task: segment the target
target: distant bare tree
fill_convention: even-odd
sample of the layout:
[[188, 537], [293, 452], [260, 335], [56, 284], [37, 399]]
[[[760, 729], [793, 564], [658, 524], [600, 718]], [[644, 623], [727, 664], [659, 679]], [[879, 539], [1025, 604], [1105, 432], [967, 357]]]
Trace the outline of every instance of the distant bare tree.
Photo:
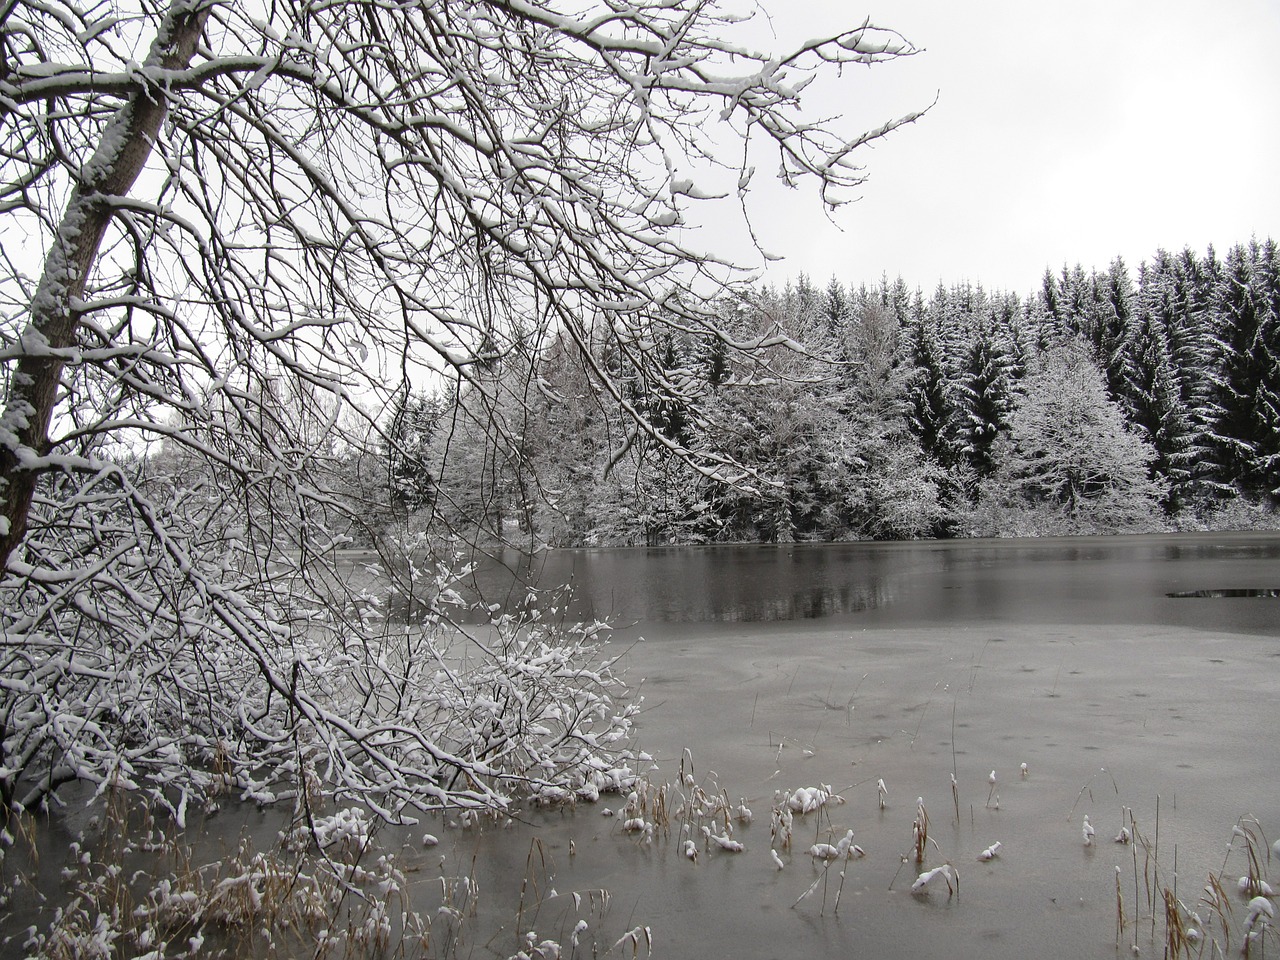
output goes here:
[[997, 470], [984, 486], [977, 514], [980, 533], [1043, 534], [1140, 531], [1158, 527], [1160, 489], [1148, 474], [1155, 455], [1153, 448], [1126, 425], [1121, 408], [1107, 393], [1105, 376], [1083, 343], [1070, 341], [1045, 353], [1039, 371], [1029, 378], [1011, 413], [1009, 435], [997, 441]]

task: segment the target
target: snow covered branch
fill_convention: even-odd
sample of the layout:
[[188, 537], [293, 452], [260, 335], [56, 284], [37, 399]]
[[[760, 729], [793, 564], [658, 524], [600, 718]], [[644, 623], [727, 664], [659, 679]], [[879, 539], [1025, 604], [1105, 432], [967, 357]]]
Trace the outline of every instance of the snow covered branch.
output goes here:
[[[459, 672], [424, 639], [393, 636], [344, 591], [334, 546], [369, 528], [371, 507], [342, 469], [394, 444], [387, 417], [415, 379], [447, 384], [492, 441], [486, 464], [525, 457], [538, 356], [559, 343], [575, 348], [598, 396], [610, 400], [630, 424], [618, 448], [644, 438], [720, 482], [749, 477], [730, 454], [679, 442], [631, 392], [634, 373], [679, 399], [692, 386], [663, 368], [652, 345], [668, 330], [713, 337], [731, 352], [763, 357], [795, 345], [777, 330], [743, 341], [722, 331], [714, 299], [737, 267], [689, 242], [682, 227], [693, 204], [738, 202], [753, 176], [756, 138], [777, 153], [783, 179], [809, 178], [830, 203], [863, 180], [850, 154], [917, 115], [859, 134], [814, 121], [802, 108], [802, 91], [818, 73], [913, 53], [902, 37], [866, 24], [777, 55], [751, 52], [731, 40], [738, 14], [713, 2], [655, 0], [583, 10], [550, 0], [284, 2], [265, 9], [224, 0], [173, 0], [161, 8], [126, 0], [108, 15], [70, 0], [15, 0], [0, 23], [0, 198], [7, 247], [0, 261], [0, 560], [4, 561], [0, 792], [9, 803], [38, 803], [68, 777], [165, 793], [162, 783], [208, 797], [221, 776], [249, 796], [279, 795], [284, 778], [362, 794], [388, 815], [422, 804], [501, 804], [517, 788], [554, 794], [613, 755], [609, 676], [587, 640], [530, 626], [507, 633], [474, 670]], [[554, 705], [519, 686], [535, 664], [559, 685]], [[484, 712], [481, 684], [504, 688], [502, 708]], [[521, 477], [523, 504], [539, 495], [538, 480]]]

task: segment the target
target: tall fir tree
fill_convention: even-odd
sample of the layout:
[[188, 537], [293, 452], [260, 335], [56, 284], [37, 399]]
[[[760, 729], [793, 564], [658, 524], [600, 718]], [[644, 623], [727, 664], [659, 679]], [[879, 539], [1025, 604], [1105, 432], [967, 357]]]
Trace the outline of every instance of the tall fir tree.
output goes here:
[[957, 430], [963, 452], [979, 481], [989, 476], [996, 467], [993, 451], [994, 442], [1007, 428], [1015, 397], [1011, 352], [993, 324], [987, 323], [979, 327], [967, 351], [956, 392], [957, 404]]
[[1175, 257], [1159, 250], [1154, 263], [1161, 273], [1152, 279], [1165, 287], [1162, 316], [1168, 337], [1173, 365], [1178, 374], [1180, 405], [1189, 423], [1190, 435], [1187, 454], [1192, 473], [1184, 485], [1186, 503], [1191, 505], [1213, 498], [1205, 483], [1206, 466], [1211, 459], [1210, 440], [1214, 415], [1212, 399], [1215, 366], [1217, 362], [1216, 315], [1221, 265], [1212, 246], [1203, 257], [1199, 257], [1188, 247]]
[[1077, 335], [1088, 336], [1087, 323], [1090, 304], [1095, 297], [1090, 279], [1080, 264], [1076, 264], [1074, 268], [1069, 268], [1064, 264], [1057, 288], [1058, 316], [1065, 331]]
[[833, 334], [845, 327], [851, 322], [853, 305], [850, 296], [845, 287], [834, 275], [828, 283], [824, 294], [822, 311], [825, 318], [828, 332]]
[[1259, 373], [1259, 383], [1255, 398], [1256, 447], [1254, 472], [1261, 489], [1272, 505], [1280, 502], [1280, 253], [1274, 240], [1268, 239], [1259, 249], [1255, 272], [1255, 302], [1258, 315], [1258, 329], [1253, 346], [1254, 363]]
[[1092, 285], [1093, 289], [1092, 315], [1089, 332], [1098, 362], [1105, 375], [1109, 394], [1117, 402], [1122, 401], [1126, 391], [1128, 356], [1135, 318], [1135, 293], [1123, 259], [1116, 257], [1105, 274], [1095, 275]]
[[1212, 417], [1209, 440], [1211, 456], [1207, 465], [1208, 481], [1223, 496], [1231, 496], [1237, 489], [1247, 495], [1272, 497], [1280, 483], [1268, 468], [1274, 461], [1276, 440], [1267, 420], [1280, 384], [1277, 337], [1280, 332], [1273, 306], [1274, 268], [1268, 268], [1268, 260], [1274, 261], [1274, 246], [1269, 244], [1270, 254], [1255, 244], [1234, 246], [1228, 254], [1219, 284], [1216, 348], [1217, 361], [1212, 376]]
[[1179, 512], [1189, 500], [1193, 449], [1193, 429], [1191, 419], [1184, 405], [1181, 373], [1175, 362], [1168, 331], [1171, 314], [1171, 291], [1173, 279], [1167, 259], [1158, 258], [1152, 268], [1140, 267], [1137, 307], [1132, 338], [1127, 354], [1126, 380], [1122, 399], [1127, 420], [1151, 446], [1155, 454], [1151, 467], [1152, 477], [1164, 490], [1163, 506], [1170, 515]]
[[1059, 330], [1063, 329], [1065, 325], [1064, 313], [1060, 297], [1058, 281], [1051, 269], [1047, 267], [1041, 281], [1040, 300], [1046, 315]]
[[410, 513], [431, 505], [436, 497], [436, 481], [431, 464], [431, 448], [450, 405], [440, 394], [415, 392], [406, 390], [399, 395], [386, 431], [383, 446], [386, 464], [389, 499], [393, 509], [401, 513]]
[[917, 318], [910, 331], [910, 363], [906, 383], [908, 424], [925, 452], [941, 465], [948, 466], [957, 459], [955, 436], [955, 408], [950, 392], [950, 379], [946, 367], [946, 356], [940, 339], [927, 314]]

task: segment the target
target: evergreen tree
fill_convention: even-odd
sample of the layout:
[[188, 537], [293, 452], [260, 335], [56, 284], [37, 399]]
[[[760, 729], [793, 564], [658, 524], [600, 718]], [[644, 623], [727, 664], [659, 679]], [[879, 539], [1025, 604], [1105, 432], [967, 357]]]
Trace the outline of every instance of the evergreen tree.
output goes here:
[[905, 379], [906, 423], [926, 462], [937, 465], [935, 481], [939, 506], [938, 522], [932, 532], [939, 537], [955, 534], [954, 518], [967, 501], [970, 484], [967, 475], [968, 461], [963, 455], [957, 431], [957, 409], [954, 397], [955, 388], [940, 337], [932, 322], [932, 315], [922, 309], [915, 316], [910, 335], [910, 358]]
[[1093, 291], [1091, 316], [1088, 330], [1099, 364], [1106, 377], [1109, 393], [1113, 400], [1120, 401], [1126, 394], [1130, 342], [1133, 332], [1135, 309], [1135, 295], [1124, 261], [1117, 256], [1112, 262], [1106, 274], [1094, 276], [1091, 286]]
[[904, 279], [899, 275], [891, 285], [886, 277], [882, 278], [881, 285], [883, 305], [891, 311], [900, 327], [904, 327], [911, 322], [913, 305], [911, 292]]
[[927, 315], [921, 314], [913, 326], [911, 333], [911, 364], [906, 380], [907, 422], [926, 453], [944, 467], [953, 464], [958, 456], [955, 437], [955, 406], [950, 393], [945, 354], [939, 337]]
[[1026, 303], [1022, 320], [1026, 355], [1033, 358], [1043, 353], [1062, 340], [1062, 336], [1042, 297], [1036, 295]]
[[1011, 355], [1007, 345], [1001, 342], [992, 324], [986, 324], [978, 330], [967, 351], [956, 392], [957, 406], [957, 430], [963, 453], [979, 481], [991, 474], [996, 466], [992, 450], [997, 437], [1007, 428], [1014, 401]]
[[819, 320], [825, 313], [825, 293], [817, 288], [807, 274], [801, 273], [794, 286], [787, 289], [790, 296], [787, 306], [787, 316], [794, 325], [788, 328], [794, 334], [819, 328]]
[[1057, 291], [1057, 314], [1065, 332], [1076, 335], [1087, 336], [1089, 306], [1094, 299], [1094, 289], [1082, 266], [1078, 264], [1073, 268], [1069, 268], [1064, 264]]
[[691, 421], [696, 415], [695, 408], [700, 386], [689, 349], [683, 339], [670, 332], [663, 332], [656, 345], [657, 365], [651, 367], [657, 374], [646, 387], [638, 405], [656, 429], [669, 440], [685, 448], [692, 440]]
[[1158, 261], [1155, 274], [1144, 266], [1140, 270], [1139, 298], [1133, 338], [1129, 349], [1124, 398], [1126, 418], [1153, 448], [1152, 476], [1167, 490], [1164, 503], [1168, 513], [1176, 513], [1185, 505], [1191, 476], [1192, 424], [1184, 404], [1180, 371], [1175, 362], [1168, 332], [1170, 274], [1164, 272], [1166, 266]]
[[829, 282], [824, 295], [823, 304], [823, 314], [825, 318], [828, 332], [833, 333], [844, 328], [851, 322], [852, 312], [852, 301], [845, 287], [834, 275]]
[[1066, 322], [1063, 307], [1061, 303], [1058, 283], [1052, 271], [1047, 266], [1041, 282], [1040, 300], [1046, 315], [1059, 330], [1065, 328]]
[[1012, 379], [1015, 383], [1020, 381], [1025, 377], [1034, 356], [1034, 352], [1025, 327], [1024, 319], [1017, 295], [1005, 295], [1000, 297], [993, 309], [991, 321], [995, 328], [1000, 331], [1009, 351], [1010, 373]]
[[384, 445], [389, 496], [393, 509], [402, 513], [411, 513], [434, 503], [436, 482], [431, 466], [431, 448], [449, 405], [444, 397], [436, 393], [422, 393], [405, 390], [398, 398], [385, 434]]
[[1238, 244], [1229, 252], [1219, 286], [1218, 330], [1216, 340], [1218, 362], [1213, 373], [1212, 414], [1208, 479], [1221, 496], [1231, 496], [1235, 487], [1251, 496], [1270, 495], [1280, 484], [1272, 467], [1275, 461], [1277, 437], [1272, 424], [1277, 392], [1280, 388], [1280, 331], [1274, 305], [1274, 244], [1264, 250], [1255, 243], [1246, 248]]
[[1188, 505], [1200, 503], [1208, 495], [1202, 480], [1209, 459], [1213, 417], [1212, 398], [1213, 371], [1217, 362], [1216, 337], [1216, 299], [1221, 267], [1212, 248], [1201, 259], [1188, 247], [1175, 257], [1158, 250], [1149, 273], [1149, 282], [1155, 285], [1155, 296], [1143, 293], [1144, 302], [1157, 311], [1166, 331], [1173, 368], [1177, 375], [1180, 407], [1187, 421], [1189, 433], [1186, 455], [1190, 476], [1182, 483], [1178, 499]]
[[704, 376], [708, 385], [714, 389], [722, 385], [728, 377], [729, 370], [728, 357], [728, 348], [721, 337], [708, 335], [699, 340], [699, 351]]
[[1258, 306], [1261, 316], [1255, 350], [1262, 375], [1256, 399], [1258, 432], [1256, 470], [1263, 488], [1273, 504], [1280, 502], [1280, 252], [1274, 240], [1268, 239], [1262, 246], [1256, 274]]
[[899, 315], [892, 303], [905, 297], [903, 289], [895, 293], [883, 287], [863, 300], [848, 344], [856, 375], [840, 395], [831, 398], [841, 413], [839, 426], [822, 437], [832, 474], [824, 486], [838, 500], [831, 527], [859, 538], [894, 539], [917, 537], [938, 532], [943, 516], [939, 500], [942, 472], [934, 458], [927, 455], [909, 426], [912, 404], [909, 381], [912, 376], [911, 348], [902, 344]]

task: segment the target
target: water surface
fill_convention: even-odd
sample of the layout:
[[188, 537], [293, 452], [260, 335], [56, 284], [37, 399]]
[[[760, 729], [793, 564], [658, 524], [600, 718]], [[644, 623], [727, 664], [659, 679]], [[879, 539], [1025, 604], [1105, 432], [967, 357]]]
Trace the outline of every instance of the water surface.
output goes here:
[[[656, 784], [672, 783], [692, 758], [695, 783], [753, 809], [755, 822], [736, 829], [745, 851], [731, 854], [700, 842], [697, 863], [685, 859], [679, 818], [649, 841], [621, 830], [618, 796], [570, 809], [517, 809], [511, 821], [467, 829], [448, 817], [381, 837], [413, 878], [414, 908], [435, 916], [444, 875], [478, 882], [478, 909], [449, 955], [508, 958], [531, 929], [567, 944], [578, 919], [588, 918], [601, 955], [626, 930], [641, 924], [652, 930], [655, 957], [739, 957], [1114, 958], [1117, 866], [1129, 919], [1123, 938], [1147, 955], [1163, 955], [1161, 890], [1169, 886], [1193, 908], [1210, 873], [1232, 880], [1248, 868], [1238, 845], [1227, 852], [1235, 823], [1251, 817], [1272, 841], [1280, 834], [1280, 752], [1274, 727], [1280, 688], [1280, 598], [1280, 536], [1236, 535], [553, 551], [532, 557], [510, 554], [482, 566], [475, 579], [488, 597], [524, 598], [527, 583], [575, 588], [571, 615], [619, 621], [610, 644], [642, 701], [635, 744], [654, 759], [636, 766]], [[781, 848], [770, 832], [770, 808], [797, 787], [829, 784], [845, 802], [796, 820], [793, 844]], [[241, 830], [270, 848], [288, 812], [226, 809], [212, 823], [210, 842], [233, 848]], [[815, 841], [837, 840], [850, 828], [868, 856], [824, 871], [805, 853]], [[910, 894], [916, 872], [945, 862], [961, 873], [960, 896]], [[918, 798], [931, 815], [931, 842], [923, 866], [908, 859]], [[1132, 816], [1149, 844], [1137, 850], [1110, 840]], [[983, 864], [977, 854], [999, 840], [1000, 858]], [[1096, 827], [1096, 843], [1083, 845], [1083, 815]], [[424, 829], [440, 835], [440, 847], [422, 848]], [[1211, 930], [1228, 956], [1241, 945]], [[890, 794], [881, 810], [876, 783], [883, 778]], [[1245, 912], [1242, 898], [1232, 906], [1237, 927]], [[1272, 863], [1270, 881], [1280, 888], [1280, 864]]]
[[[1275, 600], [1280, 584], [1280, 535], [1243, 533], [1239, 534], [1056, 538], [1036, 540], [983, 540], [559, 550], [531, 556], [509, 553], [485, 563], [479, 575], [487, 593], [503, 596], [512, 581], [571, 586], [579, 600], [573, 609], [579, 615], [626, 622], [740, 622], [843, 618], [873, 627], [985, 621], [1053, 623], [1154, 623], [1269, 632], [1280, 620], [1280, 607], [1273, 603], [1199, 603], [1200, 599]], [[1271, 593], [1267, 596], [1174, 597], [1170, 594]]]
[[[900, 544], [857, 544], [559, 551], [533, 559], [541, 583], [572, 582], [584, 613], [632, 623], [615, 640], [646, 704], [637, 726], [638, 744], [658, 759], [657, 782], [674, 780], [681, 760], [693, 756], [699, 780], [746, 802], [758, 819], [738, 832], [744, 853], [703, 849], [696, 865], [680, 856], [680, 832], [648, 846], [588, 805], [514, 833], [452, 834], [456, 859], [495, 865], [484, 881], [516, 897], [528, 843], [536, 836], [559, 891], [608, 887], [619, 927], [650, 924], [659, 956], [1114, 957], [1117, 866], [1126, 904], [1125, 944], [1162, 956], [1162, 892], [1167, 886], [1193, 908], [1210, 873], [1233, 880], [1248, 868], [1240, 848], [1227, 848], [1239, 818], [1254, 818], [1271, 840], [1280, 834], [1280, 752], [1273, 729], [1280, 679], [1280, 600], [1264, 594], [1280, 585], [1280, 537], [1248, 534]], [[769, 811], [780, 795], [828, 783], [848, 802], [799, 821], [781, 871], [770, 859]], [[826, 874], [804, 854], [811, 843], [841, 837], [848, 828], [869, 855]], [[918, 869], [951, 862], [963, 877], [960, 897], [907, 892]], [[918, 797], [931, 814], [931, 845], [925, 865], [907, 861]], [[1133, 816], [1147, 845], [1137, 849], [1111, 841]], [[1001, 858], [981, 864], [977, 854], [999, 839]], [[889, 785], [889, 806], [878, 809], [876, 782]], [[1083, 815], [1096, 827], [1096, 842], [1083, 844]], [[1210, 930], [1227, 954], [1240, 945]]]

